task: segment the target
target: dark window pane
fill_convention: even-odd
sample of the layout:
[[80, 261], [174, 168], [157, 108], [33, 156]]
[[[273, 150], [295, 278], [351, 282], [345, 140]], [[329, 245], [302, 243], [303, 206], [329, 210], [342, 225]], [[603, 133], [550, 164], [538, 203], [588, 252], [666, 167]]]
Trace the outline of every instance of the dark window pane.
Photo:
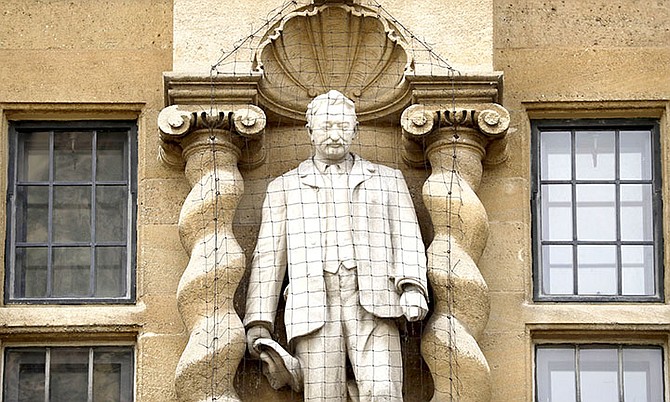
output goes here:
[[110, 241], [123, 242], [126, 240], [127, 216], [128, 207], [127, 202], [127, 188], [124, 186], [98, 186], [96, 189], [96, 242], [106, 242]]
[[48, 248], [44, 247], [32, 247], [30, 248], [16, 248], [15, 261], [15, 296], [20, 297], [47, 297]]
[[640, 348], [628, 348], [623, 350], [623, 374], [625, 401], [663, 402], [663, 367], [662, 358], [663, 353], [661, 348], [648, 349]]
[[53, 289], [52, 294], [56, 297], [81, 297], [90, 295], [91, 265], [91, 251], [89, 247], [59, 247], [53, 249]]
[[652, 176], [652, 166], [651, 133], [648, 129], [640, 131], [620, 131], [620, 178], [626, 180], [651, 180]]
[[127, 350], [107, 351], [101, 348], [95, 350], [94, 357], [93, 390], [93, 397], [94, 401], [109, 401], [128, 402], [132, 401], [133, 392], [132, 381], [133, 377], [132, 364], [132, 350]]
[[54, 179], [56, 182], [71, 181], [90, 181], [92, 169], [91, 157], [92, 153], [92, 132], [56, 132], [54, 135]]
[[125, 247], [98, 247], [96, 250], [96, 290], [95, 295], [98, 297], [120, 297], [125, 295], [126, 251]]
[[19, 350], [7, 349], [5, 353], [4, 382], [3, 400], [6, 402], [44, 402], [45, 380], [45, 351]]
[[45, 186], [17, 186], [16, 199], [16, 240], [19, 242], [41, 242], [43, 243], [48, 241], [48, 226], [49, 188]]
[[591, 179], [607, 179], [611, 180], [615, 179], [615, 133], [612, 131], [577, 131], [575, 134], [575, 153], [576, 177], [578, 180]]
[[575, 352], [573, 348], [543, 348], [537, 348], [536, 357], [536, 370], [537, 400], [544, 402], [576, 402], [575, 360]]
[[122, 181], [127, 179], [127, 159], [126, 152], [127, 132], [103, 132], [98, 132], [97, 143], [97, 181]]
[[572, 178], [571, 147], [571, 132], [544, 132], [541, 137], [541, 154], [540, 158], [541, 162], [541, 178], [544, 180], [568, 180]]
[[49, 132], [33, 132], [31, 133], [19, 133], [19, 151], [17, 155], [17, 176], [19, 181], [44, 182], [49, 180]]
[[86, 186], [58, 186], [54, 187], [53, 204], [53, 241], [57, 243], [76, 242], [91, 242], [90, 220], [91, 208], [91, 188]]
[[542, 247], [543, 283], [543, 291], [545, 294], [558, 295], [573, 295], [574, 289], [573, 246], [560, 245], [548, 245]]
[[579, 357], [580, 361], [580, 368], [581, 398], [582, 402], [619, 402], [618, 365], [618, 356], [617, 349], [611, 348], [602, 349], [581, 349]]
[[50, 402], [88, 402], [88, 372], [89, 348], [53, 348], [51, 352], [50, 377]]

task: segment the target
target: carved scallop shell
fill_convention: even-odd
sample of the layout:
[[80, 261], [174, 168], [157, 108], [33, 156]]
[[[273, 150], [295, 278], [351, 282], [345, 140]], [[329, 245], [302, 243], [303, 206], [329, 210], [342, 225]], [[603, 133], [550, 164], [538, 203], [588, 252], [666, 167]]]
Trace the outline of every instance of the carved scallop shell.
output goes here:
[[306, 106], [313, 97], [332, 89], [338, 90], [356, 102], [357, 113], [360, 121], [380, 117], [398, 109], [408, 92], [404, 75], [410, 64], [405, 43], [391, 23], [372, 10], [363, 7], [339, 4], [314, 7], [291, 13], [269, 30], [258, 49], [255, 62], [263, 74], [260, 90], [269, 107], [281, 115], [303, 121]]

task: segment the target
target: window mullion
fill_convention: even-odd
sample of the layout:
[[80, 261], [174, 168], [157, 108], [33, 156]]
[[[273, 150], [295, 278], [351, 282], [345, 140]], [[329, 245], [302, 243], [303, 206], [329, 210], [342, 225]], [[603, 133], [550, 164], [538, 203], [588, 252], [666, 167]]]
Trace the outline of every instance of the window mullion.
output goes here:
[[45, 365], [45, 372], [44, 395], [44, 402], [50, 402], [50, 372], [51, 356], [50, 351], [51, 353], [51, 348], [46, 348]]
[[618, 363], [617, 377], [618, 383], [619, 398], [619, 402], [624, 402], [624, 396], [623, 371], [623, 346], [620, 345], [617, 349]]
[[93, 402], [93, 373], [94, 353], [94, 349], [92, 346], [90, 349], [89, 347], [88, 369], [88, 378], [87, 382], [88, 386], [87, 392], [88, 398], [88, 402]]
[[578, 288], [579, 284], [578, 277], [578, 251], [577, 244], [578, 240], [577, 231], [577, 199], [576, 194], [577, 190], [576, 177], [576, 130], [571, 130], [571, 188], [571, 198], [572, 206], [571, 210], [572, 214], [572, 253], [573, 275], [573, 295], [579, 295]]
[[93, 135], [91, 155], [92, 155], [91, 162], [92, 166], [91, 187], [91, 214], [90, 218], [91, 232], [91, 242], [90, 267], [89, 296], [93, 297], [95, 296], [96, 282], [96, 271], [95, 266], [97, 245], [96, 240], [97, 239], [96, 232], [96, 209], [97, 202], [96, 198], [97, 168], [97, 129], [91, 134]]
[[615, 273], [617, 281], [617, 295], [623, 295], [623, 275], [622, 252], [621, 243], [622, 245], [621, 209], [621, 188], [620, 165], [620, 130], [615, 130], [615, 153], [614, 157], [615, 161], [615, 214], [616, 246]]
[[576, 398], [577, 402], [581, 402], [581, 392], [580, 369], [580, 350], [579, 345], [575, 345], [574, 349], [575, 357], [575, 374], [576, 394]]
[[6, 256], [9, 262], [9, 270], [8, 274], [9, 286], [4, 287], [9, 289], [10, 298], [14, 298], [17, 292], [16, 279], [16, 256], [17, 252], [16, 245], [16, 235], [18, 226], [16, 203], [16, 199], [18, 176], [18, 165], [19, 155], [23, 155], [23, 145], [19, 138], [19, 131], [15, 130], [11, 139], [12, 148], [14, 152], [10, 167], [13, 166], [13, 170], [10, 170], [11, 174], [9, 178], [11, 181], [9, 200], [8, 200], [11, 209], [10, 223], [12, 230], [8, 230], [9, 240], [9, 245], [10, 255]]
[[136, 179], [132, 166], [138, 163], [134, 160], [133, 145], [133, 129], [129, 129], [126, 134], [126, 143], [124, 146], [124, 162], [127, 166], [123, 176], [125, 181], [127, 198], [127, 212], [125, 244], [126, 252], [126, 271], [124, 288], [126, 292], [126, 296], [130, 296], [134, 292], [130, 289], [134, 286], [133, 281], [133, 270], [129, 269], [134, 265], [134, 257], [135, 253], [133, 251], [136, 246], [136, 239], [134, 238], [135, 222], [135, 205], [137, 198]]
[[48, 203], [47, 211], [48, 215], [47, 232], [47, 272], [46, 295], [48, 298], [52, 297], [53, 291], [53, 260], [53, 211], [54, 175], [54, 166], [55, 160], [54, 149], [55, 133], [52, 129], [49, 134], [49, 180]]

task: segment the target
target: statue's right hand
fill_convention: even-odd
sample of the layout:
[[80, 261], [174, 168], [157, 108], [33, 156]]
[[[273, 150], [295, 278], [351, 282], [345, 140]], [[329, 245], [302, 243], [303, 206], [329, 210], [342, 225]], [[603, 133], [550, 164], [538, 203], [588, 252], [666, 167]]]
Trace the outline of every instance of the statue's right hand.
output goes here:
[[255, 358], [259, 358], [260, 351], [257, 350], [254, 346], [256, 340], [264, 338], [270, 339], [272, 338], [269, 330], [265, 326], [261, 325], [255, 325], [248, 328], [246, 332], [246, 336], [247, 346], [251, 356]]

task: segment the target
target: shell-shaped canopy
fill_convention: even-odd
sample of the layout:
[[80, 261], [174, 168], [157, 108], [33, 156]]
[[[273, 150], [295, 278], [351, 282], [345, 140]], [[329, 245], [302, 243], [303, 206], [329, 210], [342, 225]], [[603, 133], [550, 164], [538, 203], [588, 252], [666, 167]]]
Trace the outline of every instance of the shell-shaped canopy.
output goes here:
[[338, 4], [317, 7], [311, 6], [305, 10], [297, 11], [288, 15], [269, 30], [258, 49], [256, 62], [263, 72], [260, 90], [268, 105], [278, 114], [295, 119], [303, 119], [307, 104], [315, 96], [333, 89], [340, 91], [355, 102], [359, 121], [381, 117], [403, 100], [408, 91], [404, 75], [410, 64], [404, 40], [391, 23], [372, 10], [359, 6]]

